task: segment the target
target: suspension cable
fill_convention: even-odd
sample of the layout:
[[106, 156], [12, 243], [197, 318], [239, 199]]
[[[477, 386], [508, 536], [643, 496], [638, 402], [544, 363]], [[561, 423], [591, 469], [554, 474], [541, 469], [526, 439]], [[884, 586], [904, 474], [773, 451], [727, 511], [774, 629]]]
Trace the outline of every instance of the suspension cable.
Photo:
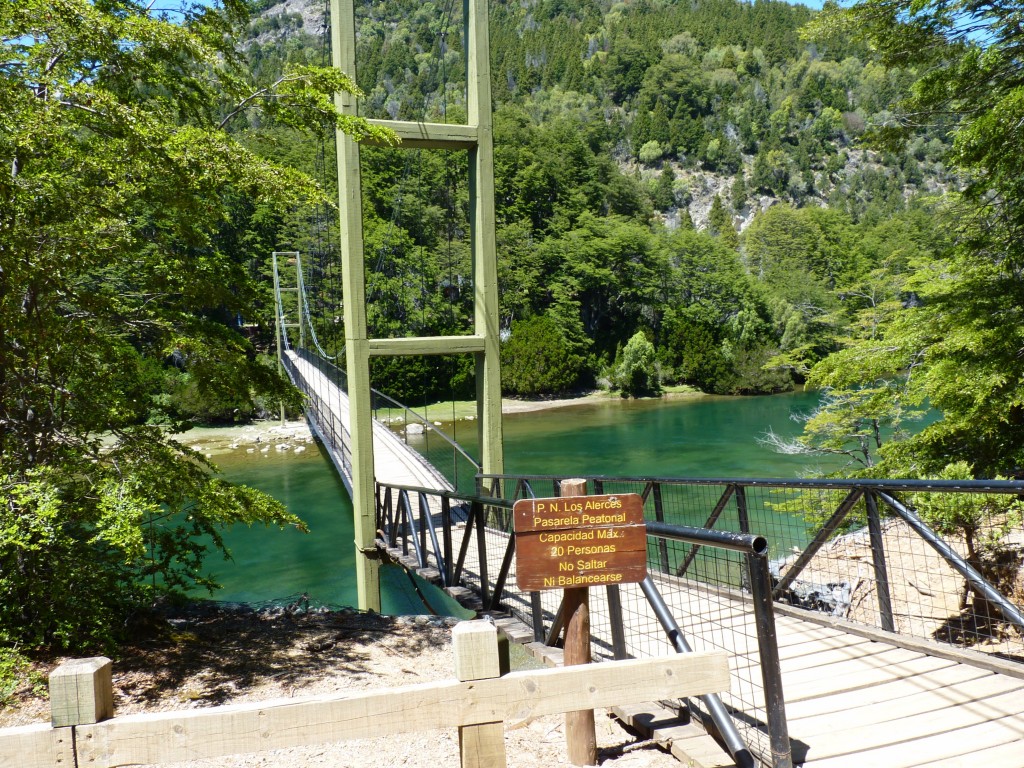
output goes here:
[[338, 355], [330, 356], [321, 345], [312, 322], [309, 310], [309, 304], [301, 262], [297, 260], [297, 279], [303, 316], [310, 330], [310, 334], [315, 347], [322, 357], [329, 360], [336, 360]]

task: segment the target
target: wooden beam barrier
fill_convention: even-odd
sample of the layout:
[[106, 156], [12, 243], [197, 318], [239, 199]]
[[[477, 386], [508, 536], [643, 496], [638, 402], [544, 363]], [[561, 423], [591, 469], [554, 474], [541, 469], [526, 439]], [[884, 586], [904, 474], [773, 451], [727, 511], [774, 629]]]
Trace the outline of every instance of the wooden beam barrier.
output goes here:
[[150, 765], [346, 740], [444, 728], [487, 725], [502, 722], [516, 724], [585, 707], [590, 709], [726, 691], [729, 686], [728, 656], [723, 652], [706, 652], [640, 660], [625, 660], [577, 667], [522, 671], [491, 679], [434, 682], [372, 691], [244, 703], [197, 710], [130, 715], [97, 723], [57, 728], [41, 725], [0, 730], [0, 768], [52, 768], [76, 764], [104, 768], [136, 764]]
[[0, 730], [0, 765], [4, 768], [72, 768], [76, 767], [72, 727], [53, 727], [49, 724], [41, 723]]
[[0, 730], [0, 766], [15, 768], [62, 768], [76, 765], [73, 734], [73, 726], [96, 723], [113, 717], [112, 663], [106, 656], [72, 660], [60, 665], [48, 676], [51, 707], [51, 725], [32, 725]]

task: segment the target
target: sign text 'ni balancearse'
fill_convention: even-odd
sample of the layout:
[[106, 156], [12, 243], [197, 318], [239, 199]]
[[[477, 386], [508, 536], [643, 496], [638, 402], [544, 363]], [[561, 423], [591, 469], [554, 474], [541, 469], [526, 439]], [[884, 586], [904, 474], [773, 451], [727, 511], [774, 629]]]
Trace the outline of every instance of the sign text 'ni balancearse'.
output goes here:
[[517, 584], [522, 591], [559, 588], [564, 589], [642, 581], [646, 574], [646, 528], [643, 518], [643, 500], [637, 493], [518, 500], [513, 507], [516, 542], [516, 564]]

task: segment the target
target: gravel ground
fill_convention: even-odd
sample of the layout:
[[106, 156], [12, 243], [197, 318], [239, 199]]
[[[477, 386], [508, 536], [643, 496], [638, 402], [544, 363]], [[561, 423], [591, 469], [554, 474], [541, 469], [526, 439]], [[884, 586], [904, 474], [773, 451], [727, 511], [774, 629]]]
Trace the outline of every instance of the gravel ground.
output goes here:
[[[141, 639], [126, 648], [112, 666], [116, 714], [192, 709], [232, 703], [346, 691], [365, 690], [454, 678], [454, 660], [450, 645], [452, 619], [437, 617], [392, 617], [348, 611], [261, 610], [204, 603], [157, 617], [139, 629]], [[447, 730], [365, 739], [176, 764], [181, 768], [236, 768], [258, 766], [306, 767], [407, 766], [414, 768], [459, 766], [457, 730]], [[504, 731], [509, 768], [544, 768], [567, 765], [563, 716], [549, 716]], [[599, 764], [619, 768], [679, 768], [677, 759], [628, 731], [602, 711], [596, 712]], [[49, 701], [27, 689], [20, 691], [15, 704], [0, 710], [0, 728], [49, 720]], [[537, 664], [523, 652], [514, 655], [514, 667]], [[39, 663], [39, 672], [47, 673], [64, 659], [54, 658]]]

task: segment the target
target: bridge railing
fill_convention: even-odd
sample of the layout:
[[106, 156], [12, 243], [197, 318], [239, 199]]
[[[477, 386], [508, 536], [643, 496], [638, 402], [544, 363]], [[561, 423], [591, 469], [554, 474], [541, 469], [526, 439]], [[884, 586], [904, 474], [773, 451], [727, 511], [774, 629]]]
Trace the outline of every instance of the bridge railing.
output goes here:
[[[311, 422], [320, 439], [342, 465], [342, 473], [352, 477], [351, 436], [348, 428], [341, 418], [336, 404], [331, 402], [321, 394], [330, 390], [308, 379], [297, 371], [291, 358], [284, 354], [281, 359], [282, 364], [294, 384], [298, 387], [305, 397], [305, 406]], [[335, 384], [337, 391], [344, 391], [344, 384], [337, 367], [319, 357], [304, 350], [295, 350], [298, 354], [314, 366], [315, 375]]]
[[475, 477], [481, 470], [480, 463], [437, 425], [414, 410], [374, 388], [372, 392], [374, 418], [388, 425], [400, 425], [399, 434], [407, 445], [419, 453], [445, 476], [457, 488], [472, 490], [475, 486]]
[[[842, 620], [865, 634], [881, 631], [1024, 663], [1024, 481], [674, 479], [593, 477], [588, 480], [594, 492], [639, 492], [646, 499], [649, 520], [765, 535], [771, 550], [774, 599], [824, 623]], [[549, 476], [481, 476], [481, 493], [511, 500], [529, 496], [555, 495], [560, 478]], [[702, 549], [696, 546], [674, 549], [661, 543], [651, 555], [651, 567], [667, 575], [699, 578]], [[741, 570], [732, 567], [716, 570], [710, 583], [743, 588]]]
[[[371, 388], [371, 407], [374, 418], [388, 427], [454, 485], [471, 491], [475, 486], [475, 477], [481, 468], [479, 463], [437, 425], [403, 404], [378, 390]], [[317, 395], [317, 390], [307, 381], [305, 387], [286, 354], [282, 360], [292, 379], [308, 398], [311, 415], [323, 420], [325, 430], [336, 436], [346, 459], [346, 471], [351, 473], [350, 442], [348, 430], [336, 416], [338, 410]], [[297, 348], [290, 350], [314, 367], [317, 376], [331, 382], [339, 392], [347, 393], [347, 375], [341, 368], [311, 350]]]
[[[785, 768], [791, 764], [772, 605], [767, 543], [763, 537], [680, 526], [650, 524], [649, 562], [655, 562], [659, 553], [673, 547], [700, 546], [703, 554], [693, 573], [685, 577], [661, 573], [654, 566], [643, 583], [593, 588], [590, 609], [593, 658], [598, 659], [643, 658], [667, 653], [728, 647], [735, 660], [729, 693], [687, 701], [689, 711], [721, 735], [739, 765], [752, 765], [755, 757], [768, 765]], [[447, 587], [469, 587], [479, 597], [478, 610], [508, 612], [532, 628], [535, 641], [555, 645], [562, 628], [559, 589], [525, 593], [515, 586], [514, 545], [511, 522], [512, 500], [419, 488], [377, 485], [377, 526], [386, 547], [407, 566]], [[675, 617], [686, 615], [677, 595], [686, 594], [713, 610], [698, 623], [681, 628]], [[697, 576], [736, 571], [745, 575], [732, 586], [698, 581]], [[723, 643], [720, 630], [727, 625], [729, 640]]]

